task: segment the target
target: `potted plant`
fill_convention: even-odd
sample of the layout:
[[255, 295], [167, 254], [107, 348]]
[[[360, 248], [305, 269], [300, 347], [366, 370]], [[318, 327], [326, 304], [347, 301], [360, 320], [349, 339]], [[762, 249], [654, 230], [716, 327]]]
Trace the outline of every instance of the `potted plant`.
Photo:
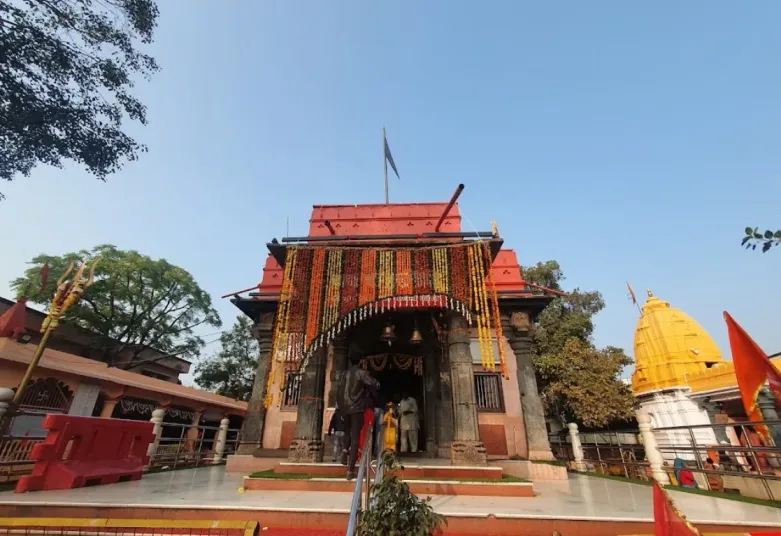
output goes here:
[[421, 500], [410, 491], [408, 485], [397, 477], [404, 468], [398, 463], [393, 452], [387, 451], [382, 455], [383, 479], [377, 484], [372, 486], [374, 501], [368, 511], [361, 512], [358, 525], [358, 534], [375, 536], [419, 536], [442, 535], [442, 526], [448, 524], [444, 516], [436, 513], [430, 505], [431, 497]]

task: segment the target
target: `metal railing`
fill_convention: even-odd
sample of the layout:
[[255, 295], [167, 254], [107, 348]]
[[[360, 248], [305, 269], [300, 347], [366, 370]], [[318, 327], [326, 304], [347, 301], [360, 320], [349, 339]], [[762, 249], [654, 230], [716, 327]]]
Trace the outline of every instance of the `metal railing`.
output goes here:
[[[659, 452], [664, 460], [663, 470], [667, 473], [674, 485], [681, 485], [677, 478], [682, 470], [702, 477], [694, 479], [698, 488], [714, 491], [730, 492], [753, 497], [781, 501], [781, 446], [777, 446], [772, 438], [781, 439], [781, 420], [756, 422], [736, 422], [687, 426], [660, 427], [653, 430]], [[637, 429], [591, 433], [580, 433], [579, 437], [583, 452], [583, 461], [588, 471], [616, 476], [645, 480], [650, 479], [650, 467]], [[575, 459], [568, 432], [549, 435], [551, 447], [556, 458], [574, 463]], [[751, 483], [760, 484], [762, 493]], [[761, 439], [762, 433], [771, 439]], [[675, 467], [676, 459], [680, 467]]]
[[[374, 418], [367, 431], [365, 437], [369, 440], [364, 442], [365, 447], [361, 458], [352, 499], [346, 534], [348, 536], [354, 536], [356, 532], [358, 519], [361, 511], [361, 497], [365, 497], [363, 508], [364, 512], [374, 505], [375, 500], [373, 496], [374, 488], [383, 478], [382, 449], [381, 447], [384, 443], [382, 417], [384, 413], [380, 410], [375, 410]], [[377, 461], [372, 461], [372, 449], [375, 438], [374, 430], [377, 430], [376, 443]], [[374, 487], [371, 483], [371, 472], [373, 464], [375, 473]], [[365, 485], [365, 494], [361, 493]]]
[[235, 453], [240, 443], [240, 429], [228, 429], [224, 449], [219, 453], [217, 448], [220, 428], [213, 426], [201, 426], [193, 427], [188, 424], [162, 423], [162, 432], [155, 452], [149, 459], [149, 468], [160, 468], [175, 469], [179, 467], [196, 467], [223, 463], [228, 455]]
[[[220, 452], [218, 448], [220, 428], [215, 426], [203, 426], [193, 427], [187, 424], [162, 423], [162, 432], [155, 451], [150, 458], [148, 467], [155, 470], [164, 469], [175, 469], [179, 467], [196, 467], [223, 463], [227, 456], [236, 452], [241, 438], [239, 429], [228, 429], [224, 447]], [[14, 483], [22, 476], [30, 474], [35, 462], [29, 458], [34, 445], [44, 442], [48, 431], [35, 428], [25, 435], [15, 434], [13, 424], [7, 434], [0, 438], [0, 485]], [[29, 416], [43, 418], [43, 413], [18, 410], [14, 418]]]

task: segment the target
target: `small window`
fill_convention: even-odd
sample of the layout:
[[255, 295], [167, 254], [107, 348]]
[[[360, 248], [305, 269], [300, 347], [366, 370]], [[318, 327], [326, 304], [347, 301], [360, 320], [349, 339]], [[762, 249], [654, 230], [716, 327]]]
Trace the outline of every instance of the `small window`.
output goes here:
[[282, 394], [282, 407], [294, 407], [298, 404], [301, 392], [302, 373], [294, 372], [288, 372], [286, 376], [283, 393]]
[[478, 411], [487, 412], [504, 413], [504, 405], [501, 375], [496, 373], [484, 373], [480, 372], [474, 374], [474, 379], [475, 397]]

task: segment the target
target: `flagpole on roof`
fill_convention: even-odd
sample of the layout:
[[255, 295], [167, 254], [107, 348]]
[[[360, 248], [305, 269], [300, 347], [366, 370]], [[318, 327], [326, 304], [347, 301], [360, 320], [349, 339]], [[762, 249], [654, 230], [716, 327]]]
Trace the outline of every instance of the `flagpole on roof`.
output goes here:
[[385, 205], [389, 204], [388, 178], [388, 172], [387, 151], [386, 130], [383, 126], [383, 150], [384, 172], [385, 200]]

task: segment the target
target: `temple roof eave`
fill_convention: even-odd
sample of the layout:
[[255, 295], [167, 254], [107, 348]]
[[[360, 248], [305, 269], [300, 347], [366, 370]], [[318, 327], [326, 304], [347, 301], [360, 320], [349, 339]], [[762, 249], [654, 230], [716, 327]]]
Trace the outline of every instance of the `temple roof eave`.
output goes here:
[[[354, 247], [366, 248], [427, 247], [445, 246], [456, 244], [467, 244], [471, 242], [460, 235], [467, 233], [438, 233], [435, 237], [432, 232], [432, 236], [418, 235], [359, 236], [329, 237], [329, 240], [320, 239], [315, 242], [282, 243], [275, 240], [266, 244], [269, 251], [280, 266], [284, 266], [287, 250], [289, 246]], [[496, 258], [504, 243], [503, 239], [497, 236], [483, 240], [482, 235], [490, 236], [490, 233], [477, 233], [479, 239], [488, 244], [492, 259]]]

